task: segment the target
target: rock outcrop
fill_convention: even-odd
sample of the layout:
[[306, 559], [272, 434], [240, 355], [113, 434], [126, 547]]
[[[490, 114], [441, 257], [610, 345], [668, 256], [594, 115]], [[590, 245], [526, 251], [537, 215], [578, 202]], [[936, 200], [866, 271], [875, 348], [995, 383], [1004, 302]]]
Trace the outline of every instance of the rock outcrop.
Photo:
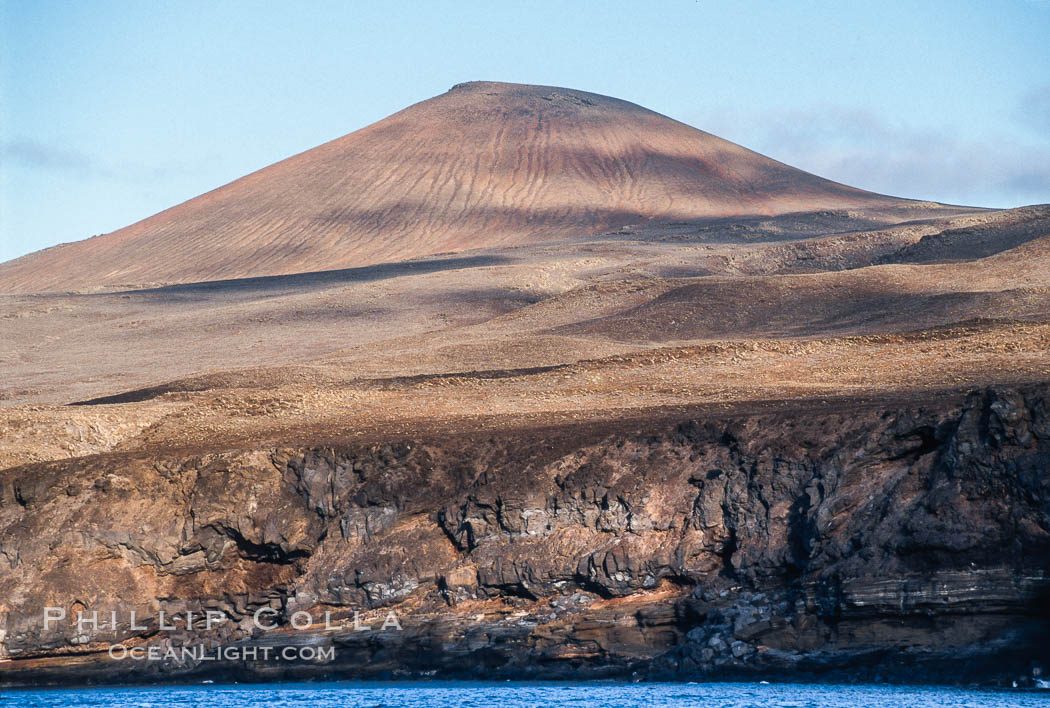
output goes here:
[[[0, 682], [5, 684], [162, 679], [186, 675], [247, 678], [391, 676], [717, 678], [736, 676], [867, 678], [893, 680], [1014, 681], [1050, 663], [1050, 390], [1029, 388], [987, 390], [925, 406], [890, 402], [862, 408], [805, 406], [779, 412], [694, 417], [662, 415], [647, 423], [508, 430], [320, 448], [308, 445], [142, 458], [115, 453], [13, 468], [0, 473]], [[170, 650], [193, 646], [213, 651], [256, 648], [217, 662]], [[156, 661], [114, 660], [113, 646], [156, 648]], [[292, 660], [259, 660], [259, 648], [310, 647]], [[62, 609], [65, 619], [44, 623], [48, 607]]]

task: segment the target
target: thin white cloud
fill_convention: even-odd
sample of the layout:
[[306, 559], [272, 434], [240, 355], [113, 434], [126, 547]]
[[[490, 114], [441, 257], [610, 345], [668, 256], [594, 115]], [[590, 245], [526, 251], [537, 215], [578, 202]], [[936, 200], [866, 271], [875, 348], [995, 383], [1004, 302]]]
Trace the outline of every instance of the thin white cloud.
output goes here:
[[18, 138], [0, 144], [0, 169], [7, 174], [15, 168], [63, 173], [81, 179], [107, 179], [120, 182], [143, 183], [161, 182], [185, 175], [195, 175], [204, 171], [203, 160], [199, 165], [171, 162], [159, 165], [151, 165], [125, 162], [116, 166], [74, 149], [54, 145], [29, 138]]
[[99, 165], [89, 157], [76, 151], [43, 143], [30, 139], [23, 138], [5, 142], [0, 147], [0, 161], [5, 165], [14, 165], [36, 169], [88, 173], [100, 171]]
[[1016, 110], [1016, 116], [1021, 123], [1033, 129], [1045, 139], [1050, 140], [1050, 84], [1044, 84], [1029, 91], [1023, 96]]
[[1050, 202], [1050, 142], [1002, 137], [980, 140], [889, 121], [869, 111], [836, 107], [794, 111], [746, 117], [735, 112], [718, 112], [696, 119], [695, 125], [781, 161], [834, 180], [873, 191], [905, 197], [987, 206], [1005, 206]]

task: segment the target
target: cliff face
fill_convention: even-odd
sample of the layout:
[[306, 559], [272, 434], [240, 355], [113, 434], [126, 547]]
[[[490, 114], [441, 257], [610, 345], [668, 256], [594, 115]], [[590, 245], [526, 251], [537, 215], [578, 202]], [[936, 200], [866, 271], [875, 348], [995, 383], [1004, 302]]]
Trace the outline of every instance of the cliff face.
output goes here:
[[[0, 476], [0, 612], [7, 630], [0, 646], [0, 683], [153, 679], [190, 674], [228, 677], [406, 676], [718, 678], [737, 675], [1008, 681], [1046, 669], [1050, 653], [1050, 391], [1040, 388], [984, 390], [958, 400], [918, 407], [895, 402], [859, 409], [811, 406], [789, 411], [691, 419], [664, 416], [643, 424], [569, 426], [329, 448], [297, 447], [147, 458], [110, 455], [13, 468]], [[334, 654], [294, 661], [113, 660], [106, 650], [115, 642], [134, 647], [334, 647]], [[102, 627], [79, 627], [70, 620], [42, 623], [47, 606], [100, 614]], [[160, 612], [199, 618], [165, 630]], [[251, 619], [261, 607], [276, 628], [260, 632]], [[210, 609], [226, 620], [208, 628], [201, 618]], [[314, 621], [309, 629], [291, 627], [295, 612]], [[392, 611], [401, 626], [379, 628]], [[320, 624], [329, 610], [335, 630]]]

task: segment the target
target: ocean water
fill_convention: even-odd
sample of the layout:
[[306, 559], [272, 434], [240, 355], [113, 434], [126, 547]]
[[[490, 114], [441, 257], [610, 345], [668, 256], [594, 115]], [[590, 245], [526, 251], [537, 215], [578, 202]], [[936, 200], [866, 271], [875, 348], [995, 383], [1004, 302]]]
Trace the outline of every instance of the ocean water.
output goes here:
[[238, 708], [254, 706], [328, 708], [411, 708], [428, 706], [522, 708], [541, 706], [567, 706], [605, 708], [636, 706], [659, 708], [666, 706], [701, 706], [705, 708], [857, 708], [868, 706], [883, 708], [965, 708], [1050, 706], [1050, 693], [923, 687], [734, 683], [676, 684], [668, 683], [634, 684], [600, 682], [583, 684], [434, 682], [430, 683], [352, 683], [213, 685], [0, 691], [0, 705], [25, 706], [159, 708], [169, 706]]

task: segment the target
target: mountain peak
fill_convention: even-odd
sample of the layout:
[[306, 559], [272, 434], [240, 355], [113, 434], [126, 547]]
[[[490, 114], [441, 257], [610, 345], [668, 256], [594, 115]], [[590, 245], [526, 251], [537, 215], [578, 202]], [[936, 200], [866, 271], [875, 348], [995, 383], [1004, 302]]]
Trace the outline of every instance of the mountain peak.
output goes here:
[[629, 224], [855, 207], [884, 203], [890, 199], [828, 181], [782, 164], [627, 101], [575, 89], [472, 80], [360, 130], [283, 161], [113, 233], [36, 253], [0, 266], [0, 291], [66, 289], [150, 282], [187, 282], [346, 268], [473, 248], [527, 244], [599, 233]]

